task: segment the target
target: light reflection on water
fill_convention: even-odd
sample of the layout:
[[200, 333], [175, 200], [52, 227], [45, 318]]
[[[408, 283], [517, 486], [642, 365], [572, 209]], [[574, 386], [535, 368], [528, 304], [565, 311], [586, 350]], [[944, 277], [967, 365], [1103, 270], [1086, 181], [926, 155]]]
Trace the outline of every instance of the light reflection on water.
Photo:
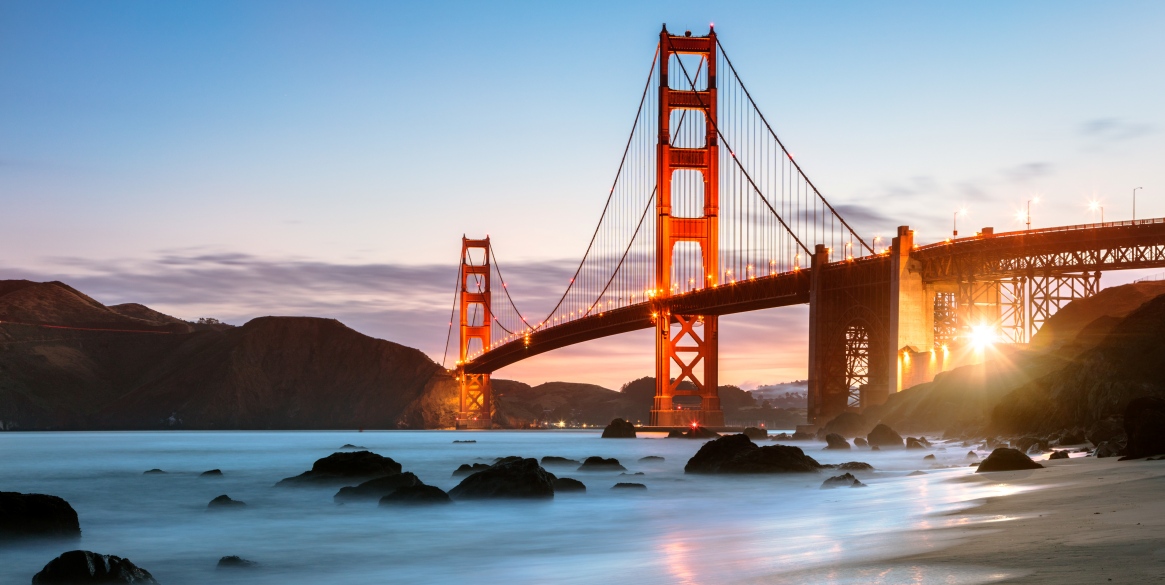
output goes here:
[[[969, 475], [962, 448], [934, 452], [938, 461], [923, 461], [920, 451], [821, 451], [822, 443], [797, 444], [824, 464], [858, 460], [873, 464], [880, 471], [860, 477], [868, 489], [818, 490], [827, 474], [742, 477], [687, 476], [681, 470], [701, 441], [652, 439], [604, 440], [590, 431], [396, 432], [0, 433], [0, 490], [54, 494], [65, 498], [78, 510], [84, 534], [80, 542], [5, 544], [0, 583], [26, 583], [51, 558], [74, 547], [127, 557], [153, 573], [163, 585], [215, 583], [300, 584], [432, 583], [465, 580], [477, 583], [591, 583], [632, 580], [638, 583], [984, 583], [999, 579], [984, 569], [966, 568], [952, 577], [949, 568], [895, 566], [878, 561], [949, 545], [949, 536], [923, 529], [955, 525], [961, 517], [944, 515], [978, 499], [1015, 493], [1016, 486], [982, 481], [949, 481]], [[586, 494], [564, 494], [549, 502], [474, 502], [436, 508], [378, 509], [375, 502], [337, 506], [331, 499], [337, 488], [274, 489], [276, 480], [300, 473], [347, 442], [396, 459], [425, 482], [449, 490], [459, 481], [449, 475], [459, 464], [509, 455], [618, 458], [631, 472], [642, 471], [647, 475], [621, 478], [617, 472], [589, 473], [550, 467], [552, 472], [584, 481]], [[257, 570], [227, 574], [214, 571], [219, 556], [238, 555], [261, 563]], [[247, 503], [246, 510], [208, 514], [205, 503], [223, 493]], [[647, 492], [610, 491], [618, 480], [646, 483]], [[864, 562], [879, 569], [839, 569], [842, 563]], [[199, 472], [222, 468], [223, 478], [199, 478]], [[664, 455], [665, 462], [638, 462], [645, 455]], [[166, 475], [142, 475], [153, 467], [168, 471]], [[476, 444], [451, 444], [465, 438], [477, 439]], [[919, 468], [929, 475], [904, 477]]]

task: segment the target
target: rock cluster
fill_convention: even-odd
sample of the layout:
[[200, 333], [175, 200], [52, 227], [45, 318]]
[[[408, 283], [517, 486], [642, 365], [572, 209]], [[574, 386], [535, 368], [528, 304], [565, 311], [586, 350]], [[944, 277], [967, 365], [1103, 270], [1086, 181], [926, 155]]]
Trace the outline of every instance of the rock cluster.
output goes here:
[[852, 488], [863, 487], [868, 487], [850, 473], [846, 473], [842, 475], [831, 477], [825, 480], [821, 486], [821, 489], [832, 489], [842, 487], [848, 487]]
[[353, 452], [337, 452], [314, 463], [312, 469], [297, 476], [283, 479], [275, 485], [281, 486], [333, 484], [347, 482], [353, 479], [369, 479], [402, 473], [402, 466], [392, 459], [367, 451], [357, 451]]
[[805, 454], [800, 448], [782, 445], [774, 445], [759, 447], [743, 434], [724, 436], [704, 444], [701, 448], [686, 464], [684, 473], [736, 473], [740, 474], [759, 473], [813, 472], [822, 468], [821, 464]]
[[475, 473], [464, 479], [460, 484], [449, 491], [449, 496], [455, 500], [469, 500], [507, 498], [526, 499], [548, 499], [554, 497], [554, 482], [557, 478], [542, 468], [535, 459], [528, 458], [500, 462], [487, 469]]
[[105, 555], [87, 551], [75, 550], [64, 553], [51, 561], [32, 578], [32, 585], [78, 585], [90, 583], [113, 584], [154, 585], [158, 583], [149, 572], [135, 565], [127, 559], [111, 555]]

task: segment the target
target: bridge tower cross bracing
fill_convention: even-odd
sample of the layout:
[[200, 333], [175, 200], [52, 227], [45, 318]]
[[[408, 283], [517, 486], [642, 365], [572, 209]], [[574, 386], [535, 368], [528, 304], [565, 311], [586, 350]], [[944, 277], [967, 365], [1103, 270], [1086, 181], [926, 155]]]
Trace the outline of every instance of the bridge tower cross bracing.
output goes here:
[[[489, 373], [466, 373], [463, 364], [473, 357], [472, 350], [486, 351], [489, 347], [491, 338], [491, 325], [493, 318], [490, 285], [490, 239], [470, 239], [463, 236], [463, 242], [461, 255], [459, 305], [459, 358], [457, 376], [460, 388], [460, 396], [457, 429], [487, 429], [491, 427], [492, 417], [492, 388]], [[473, 251], [480, 251], [479, 259], [474, 261]], [[475, 340], [480, 344], [475, 348], [472, 344]]]
[[[712, 29], [707, 36], [671, 35], [664, 26], [660, 34], [659, 87], [659, 135], [657, 159], [657, 243], [654, 306], [656, 356], [655, 365], [656, 392], [651, 417], [652, 426], [686, 426], [691, 424], [718, 427], [724, 424], [718, 391], [718, 316], [673, 314], [667, 301], [673, 295], [673, 259], [677, 243], [692, 242], [700, 246], [704, 287], [716, 285], [719, 272], [719, 156], [717, 135], [716, 36]], [[695, 217], [676, 216], [673, 212], [673, 175], [678, 170], [693, 170], [702, 174], [703, 202], [701, 214]], [[670, 126], [672, 111], [689, 110], [702, 114], [705, 122], [703, 146], [692, 148], [673, 147]], [[704, 61], [707, 83], [705, 88], [672, 89], [669, 83], [669, 67], [674, 56], [695, 55]], [[700, 400], [700, 409], [677, 410], [674, 398], [678, 396], [697, 396]], [[690, 78], [687, 71], [675, 71], [679, 86], [683, 88]], [[679, 368], [673, 379], [673, 367]]]

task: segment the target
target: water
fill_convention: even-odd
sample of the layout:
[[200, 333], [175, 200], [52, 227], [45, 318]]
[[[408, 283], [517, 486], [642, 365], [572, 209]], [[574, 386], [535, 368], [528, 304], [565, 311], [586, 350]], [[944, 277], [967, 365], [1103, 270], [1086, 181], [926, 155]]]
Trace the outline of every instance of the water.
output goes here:
[[[206, 584], [371, 584], [468, 582], [517, 584], [634, 582], [638, 584], [707, 583], [986, 583], [1005, 577], [985, 567], [934, 567], [898, 565], [886, 559], [950, 544], [938, 529], [958, 519], [944, 514], [971, 506], [976, 499], [1006, 494], [1012, 487], [957, 480], [969, 474], [963, 447], [937, 452], [938, 461], [923, 461], [920, 451], [821, 451], [822, 443], [798, 444], [822, 463], [864, 460], [879, 470], [862, 478], [868, 489], [819, 490], [826, 474], [741, 477], [684, 475], [683, 466], [702, 441], [653, 439], [603, 440], [590, 431], [495, 431], [485, 432], [396, 431], [390, 432], [203, 432], [0, 433], [0, 490], [54, 494], [67, 499], [79, 513], [83, 535], [80, 540], [0, 544], [0, 584], [23, 584], [59, 553], [77, 548], [126, 557], [151, 572], [164, 585]], [[298, 474], [348, 442], [395, 459], [427, 483], [449, 490], [460, 481], [449, 476], [459, 464], [508, 456], [617, 457], [631, 472], [644, 471], [645, 476], [621, 477], [618, 472], [589, 473], [550, 467], [557, 475], [581, 479], [588, 487], [586, 494], [562, 494], [547, 502], [464, 502], [432, 508], [378, 509], [376, 502], [336, 505], [331, 498], [337, 488], [273, 488], [278, 479]], [[251, 571], [215, 571], [218, 558], [234, 554], [261, 564]], [[207, 513], [206, 502], [222, 493], [247, 503], [245, 510]], [[619, 480], [645, 483], [647, 491], [610, 490]], [[222, 478], [200, 478], [201, 471], [222, 468]], [[639, 463], [647, 455], [664, 456], [664, 463]], [[928, 470], [925, 477], [905, 477], [915, 469]], [[142, 475], [151, 468], [165, 469], [165, 475]], [[452, 444], [455, 439], [476, 439], [476, 444]]]

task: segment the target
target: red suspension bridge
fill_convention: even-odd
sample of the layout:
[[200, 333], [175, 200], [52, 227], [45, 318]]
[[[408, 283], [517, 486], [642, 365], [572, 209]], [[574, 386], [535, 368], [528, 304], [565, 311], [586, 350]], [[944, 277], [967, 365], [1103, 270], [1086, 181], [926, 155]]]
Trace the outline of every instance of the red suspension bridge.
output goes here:
[[[863, 239], [813, 185], [760, 111], [716, 36], [673, 35], [663, 28], [629, 136], [598, 223], [576, 271], [553, 309], [536, 318], [518, 309], [489, 239], [464, 239], [454, 308], [459, 340], [457, 375], [461, 385], [460, 428], [488, 428], [493, 410], [490, 373], [525, 358], [573, 344], [635, 330], [655, 328], [655, 393], [651, 426], [724, 425], [718, 394], [718, 316], [797, 304], [809, 304], [809, 419], [823, 422], [842, 412], [884, 402], [889, 394], [930, 378], [944, 367], [948, 353], [967, 342], [973, 329], [987, 328], [1014, 343], [1024, 343], [1060, 305], [1098, 291], [1100, 271], [1165, 266], [1165, 218], [994, 234], [989, 227], [974, 236], [919, 247], [910, 228], [903, 226], [888, 245]], [[501, 283], [501, 296], [494, 297], [492, 283]]]

